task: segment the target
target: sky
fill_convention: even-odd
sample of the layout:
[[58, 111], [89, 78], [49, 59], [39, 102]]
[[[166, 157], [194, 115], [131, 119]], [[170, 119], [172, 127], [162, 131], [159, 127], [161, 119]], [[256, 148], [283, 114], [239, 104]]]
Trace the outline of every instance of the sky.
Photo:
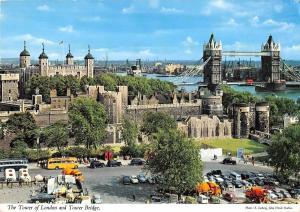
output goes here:
[[104, 60], [107, 56], [109, 60], [134, 60], [138, 58], [145, 60], [199, 60], [203, 53], [203, 44], [208, 41], [211, 33], [215, 34], [216, 40], [222, 40], [223, 50], [248, 51], [260, 51], [261, 46], [271, 33], [276, 43], [281, 43], [282, 58], [300, 60], [300, 0], [213, 0], [209, 1], [199, 0], [0, 0], [0, 58], [17, 58], [23, 49], [23, 40], [27, 41], [27, 49], [30, 53], [32, 59], [37, 59], [42, 50], [42, 43], [45, 43], [45, 51], [51, 60], [63, 59], [68, 51], [68, 44], [70, 44], [72, 53], [76, 59], [82, 59], [87, 52], [89, 44], [92, 53], [96, 60]]

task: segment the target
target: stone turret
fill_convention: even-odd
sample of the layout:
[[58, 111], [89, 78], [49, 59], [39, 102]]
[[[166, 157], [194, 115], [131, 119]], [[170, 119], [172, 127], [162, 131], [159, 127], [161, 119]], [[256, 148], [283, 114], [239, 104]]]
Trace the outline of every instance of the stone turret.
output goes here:
[[233, 114], [234, 124], [233, 122], [234, 127], [233, 128], [233, 136], [237, 138], [248, 138], [249, 136], [250, 129], [249, 114], [250, 109], [248, 104], [243, 103], [237, 103], [232, 107], [234, 107]]
[[30, 60], [30, 53], [27, 51], [26, 46], [26, 41], [24, 41], [24, 49], [20, 54], [20, 66], [21, 68], [25, 68], [29, 66], [30, 66], [31, 61]]
[[88, 53], [85, 57], [84, 60], [85, 58], [85, 65], [87, 69], [87, 76], [93, 78], [94, 64], [94, 58], [90, 52], [90, 46], [88, 46]]
[[269, 133], [269, 110], [270, 112], [269, 103], [267, 102], [259, 102], [261, 103], [256, 103], [255, 108], [255, 129], [262, 132]]
[[43, 42], [42, 47], [43, 45], [42, 52], [39, 57], [39, 62], [40, 72], [41, 76], [48, 76], [48, 70], [49, 66], [48, 61], [48, 57], [45, 52], [44, 49], [44, 44]]
[[69, 51], [67, 55], [66, 56], [66, 64], [69, 65], [74, 65], [74, 57], [71, 53], [70, 48], [70, 43], [69, 46]]

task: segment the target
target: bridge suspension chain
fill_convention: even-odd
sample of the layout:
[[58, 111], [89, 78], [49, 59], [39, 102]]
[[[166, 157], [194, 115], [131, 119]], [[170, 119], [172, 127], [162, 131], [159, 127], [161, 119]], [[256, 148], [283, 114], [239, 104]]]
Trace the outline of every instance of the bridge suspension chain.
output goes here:
[[[178, 76], [180, 77], [173, 82], [176, 84], [176, 82], [184, 82], [188, 77], [192, 77], [198, 75], [203, 69], [206, 64], [210, 61], [211, 57], [210, 57], [205, 61], [203, 61], [205, 62], [199, 65], [196, 65], [192, 68], [186, 71], [185, 71]], [[203, 58], [200, 59], [200, 60], [201, 61]]]
[[[300, 73], [298, 73], [290, 67], [282, 60], [281, 60], [283, 64], [283, 68], [283, 69], [280, 70], [282, 74], [283, 73], [285, 76], [289, 77], [294, 80], [299, 81], [300, 81]], [[288, 70], [284, 69], [286, 67], [287, 69]]]

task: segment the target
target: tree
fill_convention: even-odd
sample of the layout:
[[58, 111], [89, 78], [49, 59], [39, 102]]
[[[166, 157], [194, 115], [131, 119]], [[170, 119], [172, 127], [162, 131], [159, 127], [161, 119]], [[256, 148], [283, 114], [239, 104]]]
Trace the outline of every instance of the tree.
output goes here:
[[20, 113], [11, 115], [6, 123], [7, 130], [10, 132], [17, 134], [18, 139], [20, 139], [24, 141], [30, 147], [34, 146], [36, 139], [36, 135], [35, 131], [37, 127], [36, 123], [32, 115], [28, 112], [24, 113]]
[[81, 97], [74, 100], [74, 102], [70, 105], [69, 114], [68, 112], [69, 118], [76, 141], [77, 144], [84, 144], [88, 149], [92, 147], [96, 147], [103, 143], [103, 139], [105, 135], [106, 122], [107, 120], [106, 113], [103, 105], [90, 98], [85, 98]]
[[124, 141], [125, 145], [129, 145], [127, 146], [133, 145], [135, 144], [138, 134], [138, 128], [136, 124], [128, 119], [129, 118], [124, 118], [122, 126], [122, 141]]
[[69, 132], [68, 134], [67, 124], [61, 122], [57, 122], [45, 128], [43, 134], [44, 140], [47, 146], [50, 147], [56, 147], [58, 151], [61, 151], [61, 148], [66, 147], [68, 144]]
[[177, 125], [176, 120], [166, 113], [158, 112], [152, 113], [154, 112], [148, 112], [150, 113], [146, 113], [143, 118], [143, 123], [141, 128], [144, 133], [148, 135], [150, 135], [154, 133], [156, 133], [160, 130], [176, 129], [177, 127]]
[[160, 182], [160, 186], [164, 189], [170, 189], [172, 186], [178, 194], [182, 194], [186, 191], [190, 191], [194, 190], [197, 183], [201, 181], [202, 177], [202, 163], [200, 157], [199, 150], [192, 141], [186, 138], [183, 133], [178, 130], [172, 130], [170, 129], [166, 131], [160, 131], [156, 134], [154, 139], [151, 144], [150, 151], [148, 158], [146, 162], [145, 169], [151, 172], [155, 176], [160, 177], [158, 178], [163, 180]]
[[267, 150], [269, 157], [271, 165], [275, 167], [275, 171], [280, 174], [287, 177], [300, 172], [300, 124], [296, 125], [292, 125], [285, 129], [284, 129], [282, 133], [275, 134], [272, 138], [272, 142]]

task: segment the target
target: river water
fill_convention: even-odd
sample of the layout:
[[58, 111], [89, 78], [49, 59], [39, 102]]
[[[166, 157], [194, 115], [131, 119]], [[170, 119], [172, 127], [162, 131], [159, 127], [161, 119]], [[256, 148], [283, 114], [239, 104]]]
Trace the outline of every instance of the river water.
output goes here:
[[[198, 85], [192, 83], [196, 83], [200, 81], [203, 82], [203, 78], [199, 76], [184, 77], [174, 76], [169, 76], [158, 74], [144, 74], [142, 75], [148, 78], [160, 79], [161, 80], [173, 82], [175, 84], [182, 84], [183, 82], [190, 85], [178, 85], [178, 90], [183, 89], [188, 92], [195, 91], [198, 89]], [[300, 97], [300, 88], [296, 89], [289, 89], [289, 87], [286, 91], [274, 92], [256, 92], [255, 90], [255, 86], [245, 86], [231, 85], [235, 90], [240, 91], [246, 91], [251, 93], [255, 95], [256, 96], [265, 97], [263, 96], [274, 95], [280, 97], [284, 97], [296, 100]]]

